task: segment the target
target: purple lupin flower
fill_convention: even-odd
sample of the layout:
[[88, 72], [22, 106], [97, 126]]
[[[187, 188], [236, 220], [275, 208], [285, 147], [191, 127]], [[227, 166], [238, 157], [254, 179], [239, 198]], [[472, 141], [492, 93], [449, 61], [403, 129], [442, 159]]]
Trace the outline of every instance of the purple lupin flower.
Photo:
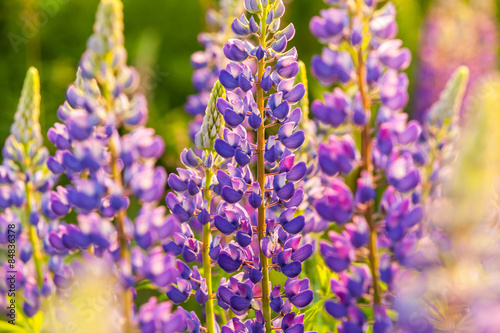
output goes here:
[[[217, 305], [225, 309], [230, 309], [240, 317], [232, 320], [221, 329], [232, 333], [241, 329], [260, 332], [272, 330], [269, 270], [274, 269], [295, 280], [302, 270], [302, 262], [312, 255], [312, 245], [304, 243], [300, 234], [304, 226], [304, 218], [294, 214], [303, 197], [303, 191], [296, 189], [295, 184], [303, 178], [307, 171], [306, 163], [294, 161], [294, 153], [305, 140], [304, 132], [297, 128], [302, 117], [300, 108], [294, 107], [305, 94], [305, 85], [293, 83], [299, 68], [296, 49], [287, 50], [287, 45], [294, 35], [293, 25], [278, 31], [284, 8], [282, 1], [245, 1], [245, 8], [252, 15], [235, 18], [231, 26], [234, 34], [241, 37], [252, 36], [258, 38], [258, 45], [249, 39], [229, 39], [222, 50], [229, 62], [219, 75], [220, 87], [216, 84], [212, 92], [201, 131], [196, 136], [196, 144], [203, 152], [198, 156], [192, 151], [184, 151], [183, 163], [189, 168], [169, 177], [169, 185], [177, 194], [169, 193], [166, 199], [168, 207], [180, 220], [203, 224], [203, 264], [210, 266], [213, 260], [224, 271], [232, 276], [222, 282], [216, 293]], [[291, 288], [287, 300], [305, 308], [312, 300], [308, 282]], [[183, 236], [177, 242], [166, 245], [165, 249], [180, 252], [178, 248], [187, 246]], [[265, 128], [276, 125], [278, 133], [265, 140]], [[250, 311], [254, 311], [256, 319], [244, 322], [240, 320]], [[248, 164], [256, 158], [258, 171], [255, 176]], [[278, 309], [278, 317], [291, 311], [291, 305]], [[212, 293], [208, 279], [210, 269], [204, 269], [208, 293]], [[216, 231], [226, 237], [215, 237], [210, 241], [210, 230]], [[211, 306], [209, 300], [206, 304], [208, 326]], [[216, 94], [225, 87], [227, 94]], [[209, 326], [207, 331], [215, 333], [215, 328]], [[257, 141], [254, 140], [253, 130], [257, 131]], [[176, 291], [174, 297], [185, 298]], [[268, 95], [266, 108], [264, 95]]]
[[[48, 138], [58, 149], [55, 155], [49, 158], [47, 165], [55, 174], [65, 173], [70, 184], [47, 194], [42, 201], [42, 210], [55, 219], [63, 218], [69, 211], [77, 211], [77, 225], [61, 223], [51, 229], [46, 245], [47, 250], [62, 254], [91, 249], [97, 257], [109, 256], [114, 260], [118, 279], [121, 285], [123, 325], [127, 330], [135, 325], [131, 312], [133, 308], [133, 288], [137, 282], [147, 279], [160, 288], [165, 288], [177, 279], [178, 272], [174, 258], [163, 251], [159, 245], [174, 234], [179, 227], [177, 218], [166, 216], [166, 209], [156, 205], [162, 199], [167, 179], [165, 168], [155, 166], [164, 149], [164, 141], [145, 125], [148, 113], [145, 97], [136, 91], [138, 83], [138, 75], [135, 69], [126, 65], [127, 55], [124, 45], [122, 3], [117, 0], [102, 0], [99, 5], [93, 34], [89, 39], [79, 64], [76, 81], [67, 89], [65, 102], [58, 110], [59, 123], [49, 130]], [[140, 203], [141, 209], [136, 217], [129, 216], [128, 209], [132, 198]], [[58, 277], [58, 282], [64, 285], [70, 280], [64, 270]]]
[[[405, 265], [415, 249], [416, 231], [423, 216], [423, 206], [419, 203], [420, 179], [419, 139], [422, 133], [421, 125], [414, 121], [409, 122], [402, 112], [408, 101], [408, 78], [403, 72], [410, 64], [411, 54], [397, 38], [396, 7], [390, 2], [378, 7], [376, 1], [361, 1], [357, 4], [334, 1], [327, 1], [332, 7], [311, 20], [310, 31], [326, 46], [321, 54], [312, 59], [312, 73], [322, 85], [339, 84], [331, 93], [325, 93], [322, 100], [313, 101], [311, 108], [316, 120], [334, 130], [326, 142], [320, 143], [317, 149], [321, 180], [315, 186], [316, 192], [310, 191], [315, 214], [319, 219], [334, 222], [344, 228], [341, 232], [330, 231], [330, 241], [321, 241], [320, 251], [330, 269], [341, 274], [339, 283], [333, 279], [332, 290], [338, 299], [325, 302], [325, 310], [340, 321], [339, 332], [363, 332], [371, 320], [374, 330], [388, 333], [392, 326], [384, 308], [392, 300], [381, 292], [380, 280], [392, 280], [392, 262]], [[367, 301], [374, 306], [373, 318], [367, 318], [358, 305]], [[359, 260], [357, 249], [366, 248], [368, 254], [364, 268], [352, 263]], [[392, 256], [385, 258], [383, 268], [379, 265], [380, 248]], [[380, 207], [375, 206], [378, 188], [383, 191]], [[372, 118], [373, 104], [379, 104], [377, 114]], [[384, 179], [390, 186], [382, 187]], [[361, 138], [356, 145], [354, 137]], [[375, 119], [373, 128], [371, 119]]]
[[142, 333], [169, 332], [175, 333], [179, 332], [200, 333], [200, 323], [194, 312], [188, 312], [181, 307], [178, 307], [174, 312], [172, 303], [168, 302], [158, 302], [157, 297], [152, 297], [140, 307], [138, 314], [139, 326]]
[[[304, 162], [295, 161], [294, 153], [305, 140], [304, 132], [298, 128], [302, 116], [300, 108], [294, 107], [305, 95], [305, 84], [294, 82], [300, 67], [297, 61], [297, 51], [293, 48], [287, 51], [287, 45], [294, 35], [293, 24], [280, 31], [279, 24], [285, 8], [282, 1], [245, 1], [245, 7], [251, 15], [249, 19], [243, 17], [233, 21], [233, 32], [240, 36], [254, 35], [258, 40], [255, 45], [252, 40], [230, 40], [224, 47], [225, 56], [232, 61], [219, 76], [221, 83], [230, 91], [244, 91], [232, 100], [228, 91], [228, 101], [219, 100], [218, 109], [229, 127], [221, 139], [216, 140], [216, 152], [231, 162], [236, 162], [242, 170], [238, 172], [228, 172], [229, 177], [217, 174], [221, 188], [220, 193], [223, 205], [235, 205], [246, 197], [247, 187], [251, 198], [252, 207], [249, 212], [251, 219], [255, 221], [253, 216], [257, 215], [255, 229], [259, 253], [253, 254], [254, 247], [238, 249], [239, 242], [227, 245], [219, 254], [219, 264], [226, 266], [228, 271], [248, 271], [251, 282], [261, 284], [261, 313], [266, 331], [271, 330], [271, 296], [275, 302], [281, 303], [272, 295], [269, 283], [269, 266], [273, 267], [291, 279], [295, 279], [301, 272], [302, 262], [312, 255], [312, 246], [303, 243], [300, 233], [304, 226], [304, 218], [294, 215], [295, 210], [302, 201], [303, 192], [294, 185], [306, 175], [307, 167]], [[246, 177], [249, 171], [243, 160], [235, 153], [240, 148], [250, 157], [257, 156], [257, 172], [255, 176]], [[244, 127], [246, 123], [257, 132], [257, 141], [252, 143]], [[276, 125], [277, 134], [265, 138], [265, 128]], [[285, 315], [292, 309], [288, 306], [282, 307], [275, 307], [279, 315]], [[249, 60], [257, 62], [257, 74], [244, 62]], [[313, 300], [305, 297], [303, 302], [296, 298], [298, 306], [303, 307]], [[248, 21], [248, 30], [238, 29]], [[253, 24], [257, 17], [261, 24]], [[308, 289], [308, 284], [303, 284], [304, 291]], [[263, 98], [268, 94], [267, 105]], [[280, 214], [279, 206], [285, 208]], [[273, 37], [268, 43], [268, 34]], [[297, 296], [290, 292], [290, 298]], [[271, 173], [266, 175], [266, 167]], [[272, 257], [272, 265], [267, 261]], [[258, 270], [262, 274], [252, 274]], [[279, 290], [281, 286], [273, 286]]]

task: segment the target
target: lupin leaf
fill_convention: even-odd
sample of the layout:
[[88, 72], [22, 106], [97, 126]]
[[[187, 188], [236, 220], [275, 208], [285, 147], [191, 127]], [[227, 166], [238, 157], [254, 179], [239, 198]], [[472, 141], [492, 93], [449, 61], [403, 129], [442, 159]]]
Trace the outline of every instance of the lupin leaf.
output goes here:
[[0, 321], [0, 331], [6, 333], [27, 333], [31, 332], [29, 330], [16, 325], [11, 324], [5, 321]]
[[323, 308], [327, 298], [322, 298], [324, 299], [319, 300], [310, 307], [304, 312], [304, 317], [305, 329], [309, 330], [318, 329], [318, 315], [322, 313], [324, 310]]

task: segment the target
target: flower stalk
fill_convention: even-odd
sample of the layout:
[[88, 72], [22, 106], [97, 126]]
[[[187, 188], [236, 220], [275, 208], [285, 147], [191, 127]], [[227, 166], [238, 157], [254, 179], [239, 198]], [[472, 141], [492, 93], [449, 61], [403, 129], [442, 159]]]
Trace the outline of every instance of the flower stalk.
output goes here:
[[[257, 179], [260, 186], [261, 193], [265, 193], [265, 185], [266, 181], [264, 151], [265, 153], [265, 122], [264, 99], [264, 91], [260, 85], [265, 69], [265, 59], [263, 58], [258, 63], [258, 79], [256, 87], [257, 91], [257, 104], [262, 122], [257, 131]], [[264, 199], [258, 209], [258, 228], [259, 254], [262, 266], [262, 309], [267, 333], [271, 331], [271, 316], [269, 282], [269, 276], [268, 259], [263, 252], [261, 246], [261, 242], [265, 235], [266, 227], [265, 222], [266, 208]], [[265, 7], [260, 17], [262, 28], [260, 39], [260, 44], [265, 50], [267, 43], [266, 39], [267, 31], [267, 26], [265, 20], [267, 16], [267, 7]]]
[[[115, 218], [117, 229], [121, 257], [124, 265], [122, 270], [127, 274], [132, 274], [130, 252], [128, 248], [128, 241], [125, 229], [126, 210], [120, 210], [117, 214]], [[131, 333], [131, 322], [130, 313], [133, 303], [132, 288], [125, 288], [122, 295], [123, 301], [122, 305], [123, 307], [123, 314], [124, 318], [123, 331], [125, 333]], [[123, 188], [122, 177], [119, 166], [119, 158], [115, 149], [112, 143], [110, 143], [110, 150], [113, 156], [112, 171], [113, 178], [118, 188]]]
[[[213, 300], [212, 274], [211, 259], [209, 254], [209, 250], [211, 234], [210, 223], [206, 223], [203, 228], [203, 243], [202, 247], [203, 265], [204, 276], [208, 292], [209, 298], [205, 304], [206, 308], [206, 331], [209, 333], [216, 333], [215, 322]], [[205, 179], [205, 190], [204, 197], [207, 202], [207, 211], [210, 212], [211, 210], [211, 199], [210, 190], [211, 180], [213, 176], [211, 170], [207, 169]]]
[[43, 260], [42, 258], [42, 254], [40, 250], [40, 246], [39, 241], [37, 234], [36, 226], [30, 225], [29, 222], [29, 217], [31, 213], [31, 194], [33, 190], [33, 186], [32, 186], [31, 182], [26, 182], [26, 203], [27, 207], [26, 214], [26, 225], [28, 226], [29, 234], [29, 239], [33, 247], [33, 258], [35, 266], [36, 274], [36, 279], [37, 285], [40, 289], [42, 287], [44, 278], [43, 279], [42, 264]]
[[[375, 306], [380, 304], [380, 289], [378, 276], [379, 268], [379, 264], [377, 240], [377, 231], [376, 224], [373, 217], [373, 200], [366, 204], [366, 209], [364, 215], [370, 230], [369, 231], [369, 239], [368, 243], [369, 257], [368, 255], [369, 265], [373, 283], [373, 300]], [[365, 85], [366, 81], [366, 69], [364, 61], [364, 56], [362, 50], [362, 46], [360, 45], [357, 50], [358, 58], [357, 70], [359, 90], [363, 107], [366, 117], [370, 117], [371, 102], [367, 88]], [[367, 172], [369, 177], [373, 177], [373, 167], [371, 157], [371, 140], [370, 133], [371, 121], [368, 120], [362, 130], [361, 137], [361, 143], [362, 147], [361, 151], [361, 155], [363, 170]], [[362, 0], [360, 0], [358, 7], [359, 15], [361, 20], [364, 18], [361, 10]]]

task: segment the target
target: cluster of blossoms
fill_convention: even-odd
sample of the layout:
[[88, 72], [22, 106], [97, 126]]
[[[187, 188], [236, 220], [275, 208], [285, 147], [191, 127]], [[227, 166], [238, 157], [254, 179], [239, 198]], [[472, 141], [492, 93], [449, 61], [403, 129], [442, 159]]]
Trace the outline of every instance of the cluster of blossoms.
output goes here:
[[[187, 169], [178, 169], [178, 175], [170, 174], [168, 184], [176, 193], [169, 193], [166, 199], [168, 208], [182, 222], [188, 222], [174, 236], [174, 240], [164, 245], [166, 252], [181, 255], [186, 264], [196, 260], [201, 253], [205, 273], [201, 279], [197, 268], [190, 269], [179, 261], [179, 278], [166, 294], [175, 302], [184, 302], [195, 289], [195, 297], [199, 303], [206, 303], [207, 331], [215, 333], [213, 299], [217, 299], [217, 305], [224, 310], [231, 309], [237, 316], [220, 328], [224, 332], [259, 332], [270, 331], [272, 326], [285, 332], [303, 329], [302, 316], [296, 316], [291, 307], [303, 308], [312, 302], [313, 294], [309, 287], [309, 280], [297, 278], [302, 270], [302, 262], [313, 254], [313, 244], [304, 244], [301, 234], [306, 220], [296, 211], [303, 198], [303, 191], [294, 185], [305, 176], [307, 169], [305, 162], [295, 163], [294, 153], [304, 141], [304, 132], [297, 129], [303, 115], [299, 107], [293, 108], [305, 94], [304, 84], [294, 84], [299, 68], [295, 47], [287, 51], [287, 45], [296, 33], [292, 24], [279, 31], [280, 21], [285, 9], [282, 1], [245, 1], [245, 8], [251, 17], [243, 15], [232, 22], [231, 27], [234, 34], [241, 37], [252, 36], [258, 41], [256, 46], [249, 40], [229, 39], [223, 49], [224, 54], [230, 62], [221, 72], [210, 97], [201, 130], [194, 139], [201, 152], [197, 155], [192, 149], [183, 151], [181, 159]], [[210, 271], [214, 262], [231, 277], [222, 279], [217, 290], [213, 290]], [[288, 278], [284, 286], [270, 284], [269, 269], [275, 269]], [[203, 225], [203, 242], [198, 241], [189, 225], [196, 226]], [[265, 129], [271, 127], [279, 128], [277, 135], [266, 136]], [[256, 318], [241, 321], [252, 308]], [[253, 174], [250, 164], [253, 160], [257, 164], [257, 175]], [[212, 238], [211, 231], [218, 231], [218, 235]], [[278, 314], [273, 320], [271, 310]]]
[[[58, 268], [46, 263], [47, 256], [41, 250], [51, 228], [52, 228], [41, 213], [42, 196], [52, 188], [57, 179], [47, 168], [46, 163], [48, 156], [48, 151], [44, 146], [39, 122], [40, 106], [40, 85], [38, 71], [33, 67], [28, 70], [15, 117], [15, 121], [11, 128], [11, 134], [7, 139], [2, 151], [3, 162], [0, 168], [0, 242], [7, 252], [7, 256], [1, 258], [0, 286], [2, 313], [7, 309], [9, 320], [15, 320], [15, 313], [9, 312], [11, 300], [15, 301], [16, 293], [23, 295], [22, 310], [26, 316], [32, 317], [39, 311], [41, 303], [40, 296], [47, 297], [54, 291], [54, 283], [59, 286], [57, 276], [60, 272]], [[56, 274], [53, 280], [49, 269]]]
[[[495, 72], [498, 68], [499, 60], [497, 52], [499, 45], [498, 25], [494, 16], [495, 8], [494, 1], [489, 0], [465, 2], [461, 1], [440, 0], [433, 3], [424, 21], [419, 56], [419, 69], [413, 111], [416, 118], [423, 121], [429, 109], [438, 99], [440, 91], [444, 88], [446, 82], [458, 66], [464, 65], [469, 67], [471, 75], [469, 86], [472, 88], [478, 84], [487, 76]], [[464, 105], [469, 104], [469, 98]]]
[[212, 32], [204, 32], [198, 35], [198, 41], [205, 49], [195, 52], [191, 57], [191, 64], [194, 69], [192, 77], [193, 85], [197, 93], [189, 96], [185, 106], [186, 111], [191, 115], [195, 116], [195, 120], [189, 125], [189, 131], [192, 137], [199, 131], [202, 123], [202, 119], [208, 104], [210, 93], [215, 83], [218, 79], [220, 71], [226, 67], [228, 61], [224, 56], [222, 49], [226, 41], [234, 36], [230, 28], [230, 24], [233, 18], [240, 15], [243, 11], [242, 1], [237, 0], [223, 0], [219, 1], [219, 10], [208, 9], [206, 20], [210, 28], [215, 30]]
[[[155, 166], [164, 149], [164, 141], [153, 130], [144, 126], [148, 115], [147, 104], [143, 95], [135, 92], [139, 79], [136, 70], [126, 65], [127, 53], [124, 47], [122, 2], [115, 0], [102, 0], [97, 13], [94, 34], [88, 39], [88, 48], [81, 58], [75, 83], [67, 89], [66, 100], [57, 113], [62, 123], [57, 123], [48, 131], [48, 138], [57, 148], [56, 155], [49, 157], [47, 165], [54, 174], [65, 174], [70, 184], [51, 192], [42, 202], [42, 210], [50, 219], [61, 220], [72, 210], [77, 212], [77, 225], [60, 222], [56, 230], [50, 232], [48, 242], [53, 252], [60, 254], [88, 251], [99, 257], [109, 256], [116, 265], [122, 299], [121, 304], [122, 309], [121, 326], [128, 332], [137, 319], [132, 315], [134, 288], [137, 282], [147, 279], [160, 289], [165, 288], [177, 278], [177, 266], [174, 258], [163, 251], [160, 244], [179, 228], [177, 219], [173, 216], [166, 216], [166, 209], [157, 203], [162, 200], [167, 180], [167, 174], [163, 167]], [[144, 314], [138, 320], [146, 333], [151, 331], [151, 309], [157, 303], [152, 299], [139, 314]], [[178, 332], [183, 331], [188, 327], [194, 332], [200, 329], [198, 320], [189, 313]], [[136, 201], [141, 207], [135, 219], [130, 219], [127, 209]], [[65, 278], [73, 275], [71, 267], [65, 265]], [[172, 306], [159, 303], [158, 307], [164, 310]]]
[[[339, 280], [332, 281], [332, 291], [336, 298], [325, 303], [326, 311], [341, 321], [338, 328], [345, 332], [363, 332], [372, 324], [374, 332], [389, 332], [393, 325], [386, 312], [392, 301], [391, 293], [383, 293], [381, 281], [392, 291], [398, 265], [406, 265], [415, 248], [424, 211], [420, 201], [420, 172], [418, 167], [425, 162], [426, 156], [418, 146], [422, 130], [416, 121], [407, 121], [407, 115], [402, 112], [408, 101], [408, 78], [402, 71], [409, 66], [411, 59], [410, 51], [402, 47], [402, 40], [393, 39], [397, 36], [396, 9], [392, 2], [379, 6], [378, 1], [325, 1], [332, 6], [310, 21], [311, 32], [325, 45], [321, 55], [312, 57], [312, 74], [325, 86], [339, 84], [332, 92], [325, 93], [322, 100], [312, 101], [311, 110], [315, 118], [332, 129], [333, 133], [318, 147], [317, 158], [322, 180], [316, 182], [316, 189], [309, 189], [310, 200], [319, 218], [343, 226], [343, 232], [329, 231], [330, 241], [320, 241], [320, 252], [329, 268], [340, 275]], [[374, 306], [369, 319], [359, 308], [368, 301]], [[358, 177], [356, 182], [350, 182], [348, 175]], [[368, 266], [357, 264], [360, 260], [368, 263]]]
[[[412, 56], [397, 38], [396, 9], [392, 2], [373, 0], [324, 0], [328, 7], [310, 21], [310, 31], [324, 46], [322, 54], [312, 57], [312, 75], [329, 91], [309, 105], [306, 69], [295, 48], [288, 47], [296, 32], [293, 24], [280, 28], [285, 11], [284, 0], [221, 0], [221, 11], [209, 14], [219, 31], [199, 36], [205, 50], [192, 55], [194, 85], [199, 94], [191, 97], [185, 107], [198, 123], [189, 127], [196, 147], [184, 149], [179, 157], [184, 167], [169, 175], [157, 163], [164, 150], [164, 141], [146, 126], [148, 111], [145, 97], [137, 92], [139, 76], [128, 64], [124, 44], [122, 3], [118, 0], [100, 0], [93, 33], [78, 66], [75, 82], [66, 90], [66, 100], [57, 111], [59, 121], [46, 134], [57, 150], [52, 157], [43, 146], [39, 119], [39, 79], [36, 69], [29, 69], [11, 133], [3, 149], [0, 170], [0, 244], [7, 249], [7, 260], [0, 258], [0, 304], [5, 310], [11, 301], [9, 272], [15, 269], [15, 290], [23, 301], [22, 318], [38, 315], [25, 330], [35, 332], [45, 307], [42, 331], [83, 331], [89, 327], [105, 332], [226, 333], [303, 333], [308, 329], [327, 330], [313, 316], [329, 317], [328, 329], [344, 333], [433, 332], [476, 328], [478, 332], [496, 332], [499, 323], [495, 316], [500, 307], [498, 227], [500, 215], [498, 180], [500, 117], [497, 110], [500, 83], [490, 82], [477, 108], [478, 112], [459, 138], [459, 117], [470, 71], [464, 67], [457, 69], [438, 100], [428, 108], [423, 126], [402, 112], [409, 100], [407, 70]], [[192, 299], [203, 309], [201, 318], [179, 305]], [[54, 187], [60, 175], [65, 175], [64, 185]], [[322, 297], [306, 312], [316, 296]], [[149, 298], [141, 304], [145, 288]], [[312, 270], [321, 276], [307, 277]], [[171, 191], [164, 195], [167, 182]]]

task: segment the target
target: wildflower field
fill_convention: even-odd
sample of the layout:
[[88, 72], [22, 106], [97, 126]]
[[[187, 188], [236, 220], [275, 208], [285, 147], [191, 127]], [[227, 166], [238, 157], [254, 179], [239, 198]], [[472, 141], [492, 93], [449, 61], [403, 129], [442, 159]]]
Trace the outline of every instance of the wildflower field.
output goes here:
[[500, 333], [500, 97], [498, 5], [494, 0], [147, 0], [3, 0], [0, 4], [0, 97], [3, 101], [0, 126], [0, 332], [25, 333], [327, 333], [452, 333]]

